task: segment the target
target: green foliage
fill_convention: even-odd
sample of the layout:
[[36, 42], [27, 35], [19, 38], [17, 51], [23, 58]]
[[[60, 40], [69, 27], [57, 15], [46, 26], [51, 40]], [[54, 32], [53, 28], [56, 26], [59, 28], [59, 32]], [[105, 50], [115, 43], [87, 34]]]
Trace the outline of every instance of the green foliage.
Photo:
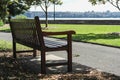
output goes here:
[[30, 6], [33, 5], [37, 5], [41, 4], [42, 0], [19, 0], [19, 2], [22, 2]]
[[19, 0], [19, 2], [23, 1], [24, 3], [30, 5], [28, 6], [35, 5], [47, 4], [47, 6], [48, 8], [51, 3], [53, 4], [60, 5], [63, 3], [62, 0]]
[[6, 20], [6, 19], [9, 15], [12, 16], [18, 15], [22, 13], [23, 13], [30, 8], [28, 5], [21, 2], [19, 2], [16, 0], [0, 0], [0, 19], [3, 20], [4, 24]]
[[19, 15], [15, 16], [15, 19], [27, 19], [27, 16], [23, 15]]
[[107, 0], [89, 0], [89, 2], [90, 2], [94, 5], [98, 4], [99, 3], [105, 4]]
[[113, 6], [117, 8], [119, 11], [120, 9], [120, 3], [119, 5], [120, 1], [120, 0], [89, 0], [89, 3], [90, 1], [93, 5], [100, 4], [104, 4], [108, 2]]
[[57, 5], [62, 5], [64, 3], [60, 0], [50, 0], [51, 3]]
[[26, 5], [22, 3], [16, 1], [12, 1], [10, 2], [9, 3], [7, 6], [9, 14], [9, 15], [13, 16], [18, 15], [23, 13], [30, 8]]
[[0, 19], [4, 21], [2, 22], [5, 22], [5, 19], [8, 15], [7, 9], [7, 5], [10, 0], [0, 0]]
[[44, 11], [46, 18], [46, 23], [45, 27], [48, 27], [48, 9], [51, 4], [60, 5], [62, 5], [63, 2], [60, 0], [22, 0], [24, 3], [30, 5], [28, 6], [35, 5], [40, 6], [43, 11]]
[[8, 26], [4, 27], [0, 27], [0, 32], [11, 32], [10, 27]]
[[0, 26], [3, 26], [4, 24], [2, 20], [0, 20]]

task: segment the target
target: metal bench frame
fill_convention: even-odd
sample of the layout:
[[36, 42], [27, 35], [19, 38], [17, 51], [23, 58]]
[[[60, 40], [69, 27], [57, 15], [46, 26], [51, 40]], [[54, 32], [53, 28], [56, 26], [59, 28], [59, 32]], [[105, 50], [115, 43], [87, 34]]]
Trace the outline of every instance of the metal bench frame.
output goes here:
[[[55, 32], [46, 32], [42, 31], [41, 27], [40, 23], [41, 24], [38, 16], [35, 17], [35, 18], [31, 20], [29, 19], [13, 19], [9, 18], [10, 27], [11, 29], [13, 41], [13, 57], [16, 58], [16, 53], [26, 52], [30, 52], [32, 51], [33, 53], [34, 58], [36, 55], [36, 50], [42, 51], [41, 52], [41, 72], [42, 74], [46, 74], [46, 66], [47, 66], [51, 65], [49, 66], [62, 65], [68, 65], [68, 72], [71, 72], [72, 70], [72, 34], [75, 34], [75, 32], [71, 30], [71, 31]], [[48, 65], [46, 63], [46, 54], [44, 53], [51, 51], [63, 51], [63, 50], [67, 51], [67, 62], [65, 63], [60, 63], [54, 64], [52, 63]], [[54, 35], [67, 35], [67, 44], [58, 46], [50, 47], [46, 46], [44, 38], [44, 36], [51, 36]], [[17, 51], [16, 48], [16, 43], [17, 43], [33, 48], [33, 50], [20, 51]]]

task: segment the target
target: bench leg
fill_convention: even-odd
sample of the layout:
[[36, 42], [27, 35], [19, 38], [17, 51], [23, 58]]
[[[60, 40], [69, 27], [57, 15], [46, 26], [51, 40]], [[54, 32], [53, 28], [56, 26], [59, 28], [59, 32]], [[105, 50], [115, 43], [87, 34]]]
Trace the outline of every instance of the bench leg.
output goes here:
[[33, 49], [33, 57], [36, 57], [37, 52], [36, 49]]
[[72, 70], [72, 51], [70, 50], [66, 51], [68, 52], [67, 56], [68, 54], [68, 72], [71, 72]]
[[13, 39], [13, 58], [16, 58], [16, 43]]
[[45, 51], [41, 51], [41, 72], [42, 74], [46, 74], [46, 60]]
[[67, 36], [68, 47], [67, 54], [68, 52], [67, 56], [68, 54], [68, 72], [71, 72], [72, 70], [72, 36], [70, 35]]

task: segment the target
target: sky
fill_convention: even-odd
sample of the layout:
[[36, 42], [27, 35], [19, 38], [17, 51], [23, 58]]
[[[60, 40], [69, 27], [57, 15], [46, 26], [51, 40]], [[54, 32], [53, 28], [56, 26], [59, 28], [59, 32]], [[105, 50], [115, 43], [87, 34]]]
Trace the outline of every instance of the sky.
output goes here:
[[[89, 2], [87, 1], [89, 0], [62, 0], [63, 2], [63, 4], [61, 5], [56, 5], [56, 11], [60, 11], [65, 12], [63, 11], [74, 12], [85, 12], [89, 11], [102, 12], [108, 11], [108, 10], [112, 12], [115, 12], [120, 11], [118, 9], [113, 6], [109, 3], [103, 4], [99, 4], [94, 6]], [[33, 7], [31, 7], [30, 11], [41, 11], [43, 10], [39, 7], [36, 7], [36, 9], [33, 5]], [[51, 6], [48, 8], [48, 11], [53, 11], [53, 5], [49, 5]]]

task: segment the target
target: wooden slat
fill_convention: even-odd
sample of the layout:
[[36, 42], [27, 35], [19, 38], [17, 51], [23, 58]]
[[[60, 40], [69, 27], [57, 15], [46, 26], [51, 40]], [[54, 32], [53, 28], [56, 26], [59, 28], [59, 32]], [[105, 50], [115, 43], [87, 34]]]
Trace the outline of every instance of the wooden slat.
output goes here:
[[58, 41], [54, 41], [48, 40], [45, 39], [45, 46], [52, 48], [59, 47], [61, 47], [66, 45], [68, 45], [59, 41], [58, 43]]
[[33, 52], [35, 50], [25, 50], [23, 51], [16, 51], [16, 53], [20, 53], [29, 52]]
[[46, 65], [47, 67], [54, 66], [65, 65], [69, 64], [66, 62], [62, 62], [60, 63], [47, 63]]

